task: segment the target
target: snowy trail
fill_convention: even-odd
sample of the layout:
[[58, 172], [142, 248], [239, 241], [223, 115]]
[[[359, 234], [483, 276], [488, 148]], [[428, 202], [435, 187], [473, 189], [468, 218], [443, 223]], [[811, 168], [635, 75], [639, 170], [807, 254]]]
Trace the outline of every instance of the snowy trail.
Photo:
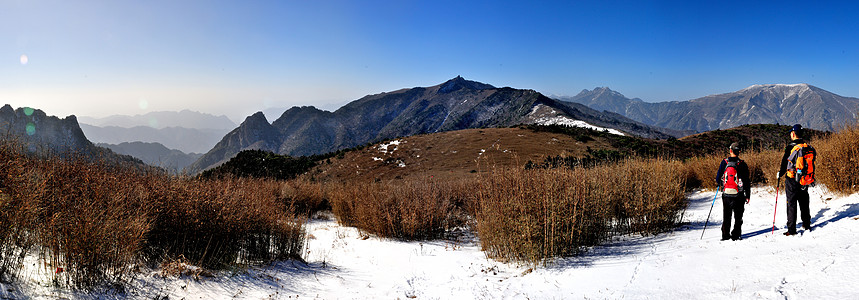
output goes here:
[[[819, 188], [812, 189], [811, 200], [813, 231], [790, 237], [783, 236], [785, 218], [784, 193], [779, 196], [778, 230], [771, 236], [774, 193], [773, 188], [756, 188], [746, 208], [743, 239], [739, 241], [720, 241], [721, 199], [717, 199], [703, 240], [700, 234], [715, 193], [703, 192], [689, 194], [690, 204], [681, 227], [675, 231], [654, 236], [626, 236], [590, 250], [581, 256], [561, 259], [547, 267], [533, 268], [500, 263], [486, 258], [472, 236], [465, 235], [458, 241], [403, 242], [367, 237], [354, 228], [342, 227], [331, 221], [313, 221], [308, 224], [307, 263], [283, 262], [264, 268], [254, 268], [236, 275], [196, 280], [190, 278], [164, 279], [154, 276], [145, 276], [134, 283], [131, 297], [151, 299], [165, 295], [172, 299], [293, 299], [297, 298], [341, 299], [580, 299], [810, 299], [858, 299], [859, 291], [854, 285], [859, 277], [859, 194], [826, 200], [833, 197]], [[25, 295], [58, 296], [58, 292], [32, 287]]]

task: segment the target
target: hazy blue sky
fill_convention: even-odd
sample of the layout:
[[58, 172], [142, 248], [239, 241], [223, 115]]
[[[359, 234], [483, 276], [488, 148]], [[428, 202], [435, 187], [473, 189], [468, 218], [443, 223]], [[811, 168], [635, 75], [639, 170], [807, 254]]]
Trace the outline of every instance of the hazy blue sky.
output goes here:
[[72, 1], [0, 0], [0, 102], [35, 107], [54, 115], [100, 116], [186, 108], [216, 114], [225, 114], [237, 121], [263, 108], [313, 104], [330, 110], [364, 95], [410, 87], [435, 85], [458, 75], [493, 85], [535, 89], [546, 94], [574, 95], [583, 90], [605, 85], [626, 95], [650, 101], [683, 100], [741, 89], [756, 83], [808, 83], [845, 96], [859, 97], [859, 8], [853, 4], [777, 1], [770, 2], [676, 1], [567, 1], [532, 3], [539, 1]]

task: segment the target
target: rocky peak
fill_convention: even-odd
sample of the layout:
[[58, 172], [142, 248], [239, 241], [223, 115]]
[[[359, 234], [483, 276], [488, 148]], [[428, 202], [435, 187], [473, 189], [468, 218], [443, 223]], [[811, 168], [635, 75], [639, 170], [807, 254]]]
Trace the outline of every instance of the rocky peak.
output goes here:
[[251, 126], [266, 125], [270, 125], [263, 112], [259, 111], [250, 116], [249, 116], [244, 120], [240, 126]]
[[494, 86], [474, 81], [469, 81], [460, 76], [459, 76], [447, 81], [441, 85], [439, 89], [439, 93], [450, 93], [458, 90], [465, 89], [480, 90], [487, 89], [491, 89], [495, 88]]

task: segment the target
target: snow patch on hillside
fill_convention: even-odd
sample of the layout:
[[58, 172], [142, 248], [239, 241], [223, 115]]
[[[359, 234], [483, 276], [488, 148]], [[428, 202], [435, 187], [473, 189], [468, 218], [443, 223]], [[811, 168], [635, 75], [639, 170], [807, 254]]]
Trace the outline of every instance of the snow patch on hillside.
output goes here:
[[559, 114], [556, 110], [552, 109], [547, 106], [541, 104], [533, 107], [527, 116], [532, 119], [534, 124], [543, 125], [561, 125], [571, 127], [579, 127], [602, 131], [606, 131], [609, 133], [619, 135], [624, 135], [623, 133], [615, 129], [599, 127], [580, 120], [576, 120]]
[[554, 117], [545, 117], [537, 119], [535, 123], [541, 125], [560, 125], [572, 127], [579, 127], [591, 129], [599, 131], [606, 131], [609, 133], [623, 136], [623, 133], [615, 129], [605, 128], [597, 126], [592, 125], [586, 122], [569, 118], [562, 116], [556, 116]]
[[[378, 147], [378, 151], [383, 153], [388, 154], [392, 153], [397, 150], [399, 145], [401, 144], [401, 140], [394, 140], [387, 143], [381, 144]], [[390, 146], [394, 146], [394, 148], [390, 150]]]

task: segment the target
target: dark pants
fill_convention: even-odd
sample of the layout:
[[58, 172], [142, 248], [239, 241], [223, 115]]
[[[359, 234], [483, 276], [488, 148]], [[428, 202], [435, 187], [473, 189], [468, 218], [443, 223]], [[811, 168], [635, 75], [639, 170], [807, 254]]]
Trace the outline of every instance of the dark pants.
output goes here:
[[[744, 210], [745, 200], [742, 195], [732, 196], [723, 195], [723, 221], [721, 229], [722, 229], [722, 239], [731, 239], [736, 240], [740, 238], [742, 233], [741, 227], [743, 223], [742, 219]], [[732, 215], [733, 212], [734, 226], [733, 231], [731, 231]]]
[[785, 189], [787, 200], [787, 228], [789, 233], [796, 233], [797, 215], [797, 203], [801, 212], [801, 219], [804, 226], [810, 228], [811, 222], [809, 203], [809, 196], [807, 188], [803, 189], [801, 185], [793, 178], [785, 178]]

